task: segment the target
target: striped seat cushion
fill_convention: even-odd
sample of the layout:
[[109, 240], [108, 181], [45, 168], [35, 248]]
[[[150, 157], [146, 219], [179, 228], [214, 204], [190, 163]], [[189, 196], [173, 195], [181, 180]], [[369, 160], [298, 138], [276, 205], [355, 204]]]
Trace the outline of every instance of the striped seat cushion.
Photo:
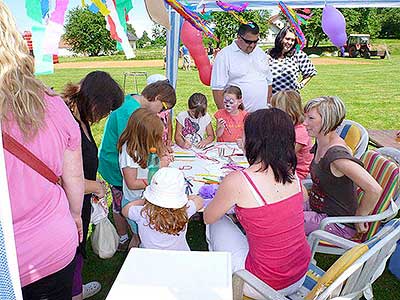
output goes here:
[[[361, 158], [365, 168], [375, 179], [379, 183], [383, 190], [381, 195], [376, 205], [371, 214], [379, 214], [387, 209], [394, 194], [399, 188], [399, 169], [396, 164], [374, 151], [370, 150], [365, 152]], [[370, 239], [378, 230], [381, 222], [369, 223], [369, 231], [362, 236], [361, 240], [364, 241]], [[358, 189], [358, 202], [362, 201], [364, 192]]]

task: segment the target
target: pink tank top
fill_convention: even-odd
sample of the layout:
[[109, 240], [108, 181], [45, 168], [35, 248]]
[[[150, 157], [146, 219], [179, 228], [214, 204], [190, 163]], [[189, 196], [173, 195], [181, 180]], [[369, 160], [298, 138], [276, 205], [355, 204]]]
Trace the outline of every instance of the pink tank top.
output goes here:
[[238, 218], [245, 230], [249, 246], [249, 250], [245, 264], [245, 268], [272, 287], [277, 290], [285, 288], [291, 285], [301, 279], [307, 271], [311, 256], [311, 252], [305, 236], [304, 228], [303, 197], [300, 186], [300, 192], [276, 203], [268, 204], [267, 203], [247, 173], [243, 170], [243, 174], [251, 187], [258, 195], [264, 204], [263, 206], [252, 208], [244, 208], [236, 206], [235, 210]]

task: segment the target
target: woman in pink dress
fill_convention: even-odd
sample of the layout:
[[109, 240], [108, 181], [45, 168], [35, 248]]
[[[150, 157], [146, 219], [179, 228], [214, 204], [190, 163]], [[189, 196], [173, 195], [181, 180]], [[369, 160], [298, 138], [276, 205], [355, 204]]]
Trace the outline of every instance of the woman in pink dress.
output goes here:
[[4, 3], [0, 1], [0, 59], [1, 63], [0, 80], [0, 99], [2, 130], [11, 136], [39, 159], [62, 180], [62, 186], [51, 182], [7, 150], [4, 152], [16, 247], [23, 299], [71, 299], [72, 282], [77, 244], [82, 238], [82, 228], [81, 211], [84, 187], [82, 163], [80, 130], [65, 103], [33, 75], [34, 69], [33, 57], [29, 53], [26, 43], [17, 29], [11, 13]]

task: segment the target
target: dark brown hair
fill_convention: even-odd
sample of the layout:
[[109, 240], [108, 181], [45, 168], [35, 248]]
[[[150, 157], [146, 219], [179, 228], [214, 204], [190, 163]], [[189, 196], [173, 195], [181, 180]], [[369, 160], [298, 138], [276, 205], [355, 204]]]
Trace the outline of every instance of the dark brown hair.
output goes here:
[[144, 88], [142, 92], [142, 96], [151, 102], [158, 100], [166, 103], [169, 104], [169, 108], [171, 108], [175, 106], [176, 102], [176, 94], [174, 89], [167, 79], [162, 81], [157, 81], [148, 85]]
[[189, 109], [194, 110], [194, 118], [196, 118], [196, 119], [205, 115], [207, 110], [207, 99], [205, 95], [201, 93], [194, 93], [189, 97], [188, 101], [188, 105]]
[[187, 208], [186, 205], [184, 207], [176, 209], [170, 208], [164, 208], [153, 204], [146, 200], [144, 206], [141, 211], [141, 215], [145, 218], [147, 217], [149, 222], [148, 226], [152, 229], [164, 233], [174, 235], [178, 235], [186, 226], [188, 222]]
[[95, 71], [90, 73], [78, 84], [73, 84], [71, 83], [67, 84], [62, 95], [72, 112], [76, 110], [78, 111], [81, 120], [90, 124], [98, 122], [105, 117], [112, 111], [120, 107], [123, 102], [124, 96], [123, 92], [118, 84], [108, 73], [101, 71]]
[[[295, 30], [288, 26], [285, 26], [280, 30], [275, 39], [274, 49], [273, 47], [269, 52], [270, 56], [275, 59], [280, 58], [278, 57], [282, 54], [283, 48], [283, 40], [288, 32], [289, 32], [293, 33], [296, 37]], [[286, 53], [285, 52], [285, 56], [289, 57], [293, 56], [296, 50], [296, 48], [297, 40], [296, 40], [292, 48]]]
[[250, 165], [261, 163], [261, 167], [259, 171], [264, 171], [271, 165], [276, 181], [284, 184], [293, 182], [297, 161], [295, 151], [295, 134], [293, 122], [287, 113], [277, 108], [271, 108], [269, 109], [261, 109], [249, 114], [245, 120], [244, 126], [245, 138], [245, 150], [246, 156]]

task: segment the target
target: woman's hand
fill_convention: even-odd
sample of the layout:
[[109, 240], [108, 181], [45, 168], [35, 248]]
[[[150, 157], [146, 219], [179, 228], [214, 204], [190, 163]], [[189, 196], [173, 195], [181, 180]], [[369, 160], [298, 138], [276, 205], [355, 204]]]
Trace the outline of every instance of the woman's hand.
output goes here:
[[100, 181], [96, 180], [96, 190], [92, 193], [94, 194], [99, 198], [101, 199], [102, 198], [105, 196], [106, 192], [107, 189], [104, 181]]
[[78, 216], [73, 218], [75, 222], [77, 228], [78, 234], [79, 242], [80, 244], [83, 240], [83, 229], [82, 220], [81, 216]]

